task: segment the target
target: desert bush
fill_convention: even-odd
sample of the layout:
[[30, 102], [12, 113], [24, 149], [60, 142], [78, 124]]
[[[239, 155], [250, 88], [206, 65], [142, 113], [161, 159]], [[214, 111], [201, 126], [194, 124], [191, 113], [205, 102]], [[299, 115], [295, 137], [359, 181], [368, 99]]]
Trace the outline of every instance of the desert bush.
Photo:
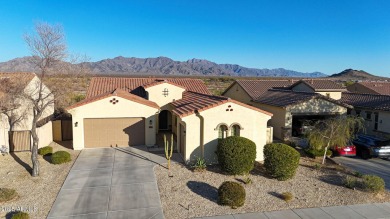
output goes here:
[[254, 164], [256, 157], [256, 144], [252, 141], [246, 138], [237, 136], [232, 136], [225, 139], [219, 140], [216, 153], [217, 153], [218, 161], [220, 165], [222, 170], [229, 174], [235, 175], [238, 174], [245, 174], [250, 172], [254, 168]]
[[359, 178], [362, 178], [363, 176], [363, 174], [357, 171], [356, 171], [352, 174], [355, 176]]
[[248, 177], [243, 180], [246, 185], [252, 184], [252, 179], [249, 177]]
[[294, 195], [290, 192], [285, 192], [281, 194], [284, 201], [289, 202], [294, 199]]
[[28, 219], [30, 218], [28, 213], [24, 212], [19, 212], [17, 213], [12, 215], [11, 219]]
[[[323, 157], [324, 155], [325, 150], [323, 149], [319, 150], [310, 148], [310, 149], [305, 150], [305, 152], [309, 157], [314, 158], [319, 157]], [[332, 156], [332, 152], [331, 150], [327, 150], [326, 155], [328, 156]]]
[[376, 193], [383, 191], [385, 187], [385, 183], [383, 179], [383, 178], [380, 177], [375, 175], [365, 175], [361, 178], [363, 179], [362, 184], [362, 186], [364, 190], [369, 192]]
[[314, 164], [313, 168], [314, 166], [314, 169], [318, 170], [321, 169], [322, 165], [321, 167], [321, 164]]
[[54, 153], [53, 152], [51, 159], [53, 164], [59, 164], [66, 163], [71, 161], [71, 157], [69, 153], [65, 151], [58, 151]]
[[39, 148], [38, 150], [38, 154], [43, 156], [52, 154], [53, 152], [53, 148], [51, 146], [47, 146], [45, 147]]
[[198, 157], [196, 161], [192, 167], [194, 170], [194, 171], [198, 172], [202, 172], [202, 171], [206, 170], [207, 167], [206, 162], [204, 158]]
[[343, 181], [343, 185], [347, 188], [353, 189], [357, 187], [358, 184], [358, 180], [357, 182], [356, 178], [349, 176], [347, 176]]
[[238, 183], [236, 182], [226, 181], [221, 184], [221, 185], [218, 190], [218, 194], [219, 202], [222, 205], [227, 205], [233, 208], [237, 208], [243, 206], [245, 202], [246, 193], [244, 187]]
[[16, 196], [17, 198], [17, 193], [14, 189], [4, 188], [0, 188], [0, 203], [3, 202], [9, 201], [15, 198]]
[[300, 154], [293, 148], [287, 145], [279, 143], [272, 143], [274, 144], [269, 144], [264, 147], [264, 166], [268, 174], [273, 177], [279, 180], [287, 180], [292, 178], [295, 174], [299, 164]]

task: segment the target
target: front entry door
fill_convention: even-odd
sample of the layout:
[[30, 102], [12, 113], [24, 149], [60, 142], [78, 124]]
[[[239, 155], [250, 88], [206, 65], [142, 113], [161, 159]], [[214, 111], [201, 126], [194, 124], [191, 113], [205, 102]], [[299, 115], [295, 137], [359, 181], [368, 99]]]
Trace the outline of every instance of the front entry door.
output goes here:
[[166, 110], [162, 111], [161, 111], [159, 115], [159, 129], [162, 130], [168, 130], [168, 111]]

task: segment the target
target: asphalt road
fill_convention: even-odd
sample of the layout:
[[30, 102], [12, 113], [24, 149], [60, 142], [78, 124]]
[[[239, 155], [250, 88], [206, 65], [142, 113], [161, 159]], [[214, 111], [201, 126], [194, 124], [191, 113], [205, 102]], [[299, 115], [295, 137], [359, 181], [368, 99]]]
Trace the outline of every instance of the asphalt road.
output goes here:
[[364, 160], [359, 157], [334, 157], [333, 159], [337, 162], [344, 166], [348, 167], [363, 174], [371, 174], [376, 175], [382, 177], [385, 181], [387, 191], [388, 190], [390, 190], [390, 160], [375, 158]]

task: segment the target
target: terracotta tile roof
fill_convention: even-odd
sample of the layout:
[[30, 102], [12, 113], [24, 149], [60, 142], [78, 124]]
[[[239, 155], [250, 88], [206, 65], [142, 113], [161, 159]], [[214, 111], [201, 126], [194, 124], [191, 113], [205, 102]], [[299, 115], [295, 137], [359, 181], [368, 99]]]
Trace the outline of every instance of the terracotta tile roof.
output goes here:
[[87, 98], [67, 108], [67, 110], [68, 110], [82, 106], [108, 97], [119, 97], [132, 101], [145, 105], [158, 109], [159, 109], [159, 106], [154, 102], [145, 99], [136, 95], [130, 93], [126, 90], [120, 89], [118, 88], [113, 91], [98, 95], [93, 97]]
[[[390, 95], [390, 82], [356, 82], [359, 84], [373, 91], [373, 93], [379, 94], [382, 95]], [[355, 92], [351, 90], [349, 90], [352, 92]]]
[[358, 93], [344, 92], [343, 92], [340, 101], [353, 106], [356, 107], [371, 109], [375, 110], [390, 111], [390, 96], [386, 95], [363, 94]]
[[88, 98], [110, 92], [118, 88], [127, 90], [132, 93], [137, 95], [142, 96], [145, 91], [142, 87], [149, 85], [155, 82], [160, 82], [165, 80], [171, 83], [173, 83], [186, 88], [188, 92], [189, 91], [197, 92], [199, 93], [210, 94], [206, 86], [201, 79], [179, 78], [135, 78], [113, 77], [94, 77], [91, 81], [87, 93], [86, 97]]
[[268, 115], [272, 116], [272, 113], [254, 107], [226, 97], [220, 96], [216, 96], [198, 93], [189, 91], [184, 93], [182, 99], [172, 102], [171, 105], [174, 106], [173, 112], [179, 116], [179, 117], [183, 117], [215, 107], [216, 107], [225, 103], [230, 102], [237, 104]]
[[353, 108], [351, 106], [347, 104], [340, 101], [329, 98], [320, 94], [307, 92], [299, 92], [288, 90], [278, 90], [273, 89], [266, 91], [262, 96], [255, 100], [252, 101], [255, 102], [284, 108], [288, 106], [299, 104], [313, 99], [323, 99], [341, 106], [349, 108]]
[[[248, 94], [253, 100], [257, 99], [263, 94], [267, 91], [271, 89], [282, 89], [291, 90], [293, 86], [294, 86], [302, 82], [306, 84], [316, 91], [325, 90], [346, 90], [342, 86], [333, 81], [324, 79], [309, 79], [297, 80], [292, 79], [288, 80], [236, 80], [235, 83], [239, 84]], [[223, 94], [235, 84], [233, 83]]]
[[326, 91], [333, 90], [344, 91], [345, 89], [342, 85], [335, 82], [331, 80], [321, 79], [304, 79], [295, 83], [290, 87], [291, 89], [295, 86], [301, 83], [304, 83], [316, 91]]
[[0, 72], [0, 80], [16, 80], [21, 81], [27, 85], [27, 83], [31, 81], [36, 75], [35, 73], [27, 72], [22, 72], [10, 73]]

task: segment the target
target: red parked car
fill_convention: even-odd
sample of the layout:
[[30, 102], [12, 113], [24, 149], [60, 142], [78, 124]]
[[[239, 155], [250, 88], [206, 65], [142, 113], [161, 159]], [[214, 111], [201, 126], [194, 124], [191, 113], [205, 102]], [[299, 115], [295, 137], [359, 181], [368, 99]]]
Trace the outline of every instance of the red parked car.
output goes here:
[[352, 144], [347, 145], [349, 146], [342, 147], [336, 146], [333, 150], [333, 155], [338, 156], [356, 156], [356, 146]]

